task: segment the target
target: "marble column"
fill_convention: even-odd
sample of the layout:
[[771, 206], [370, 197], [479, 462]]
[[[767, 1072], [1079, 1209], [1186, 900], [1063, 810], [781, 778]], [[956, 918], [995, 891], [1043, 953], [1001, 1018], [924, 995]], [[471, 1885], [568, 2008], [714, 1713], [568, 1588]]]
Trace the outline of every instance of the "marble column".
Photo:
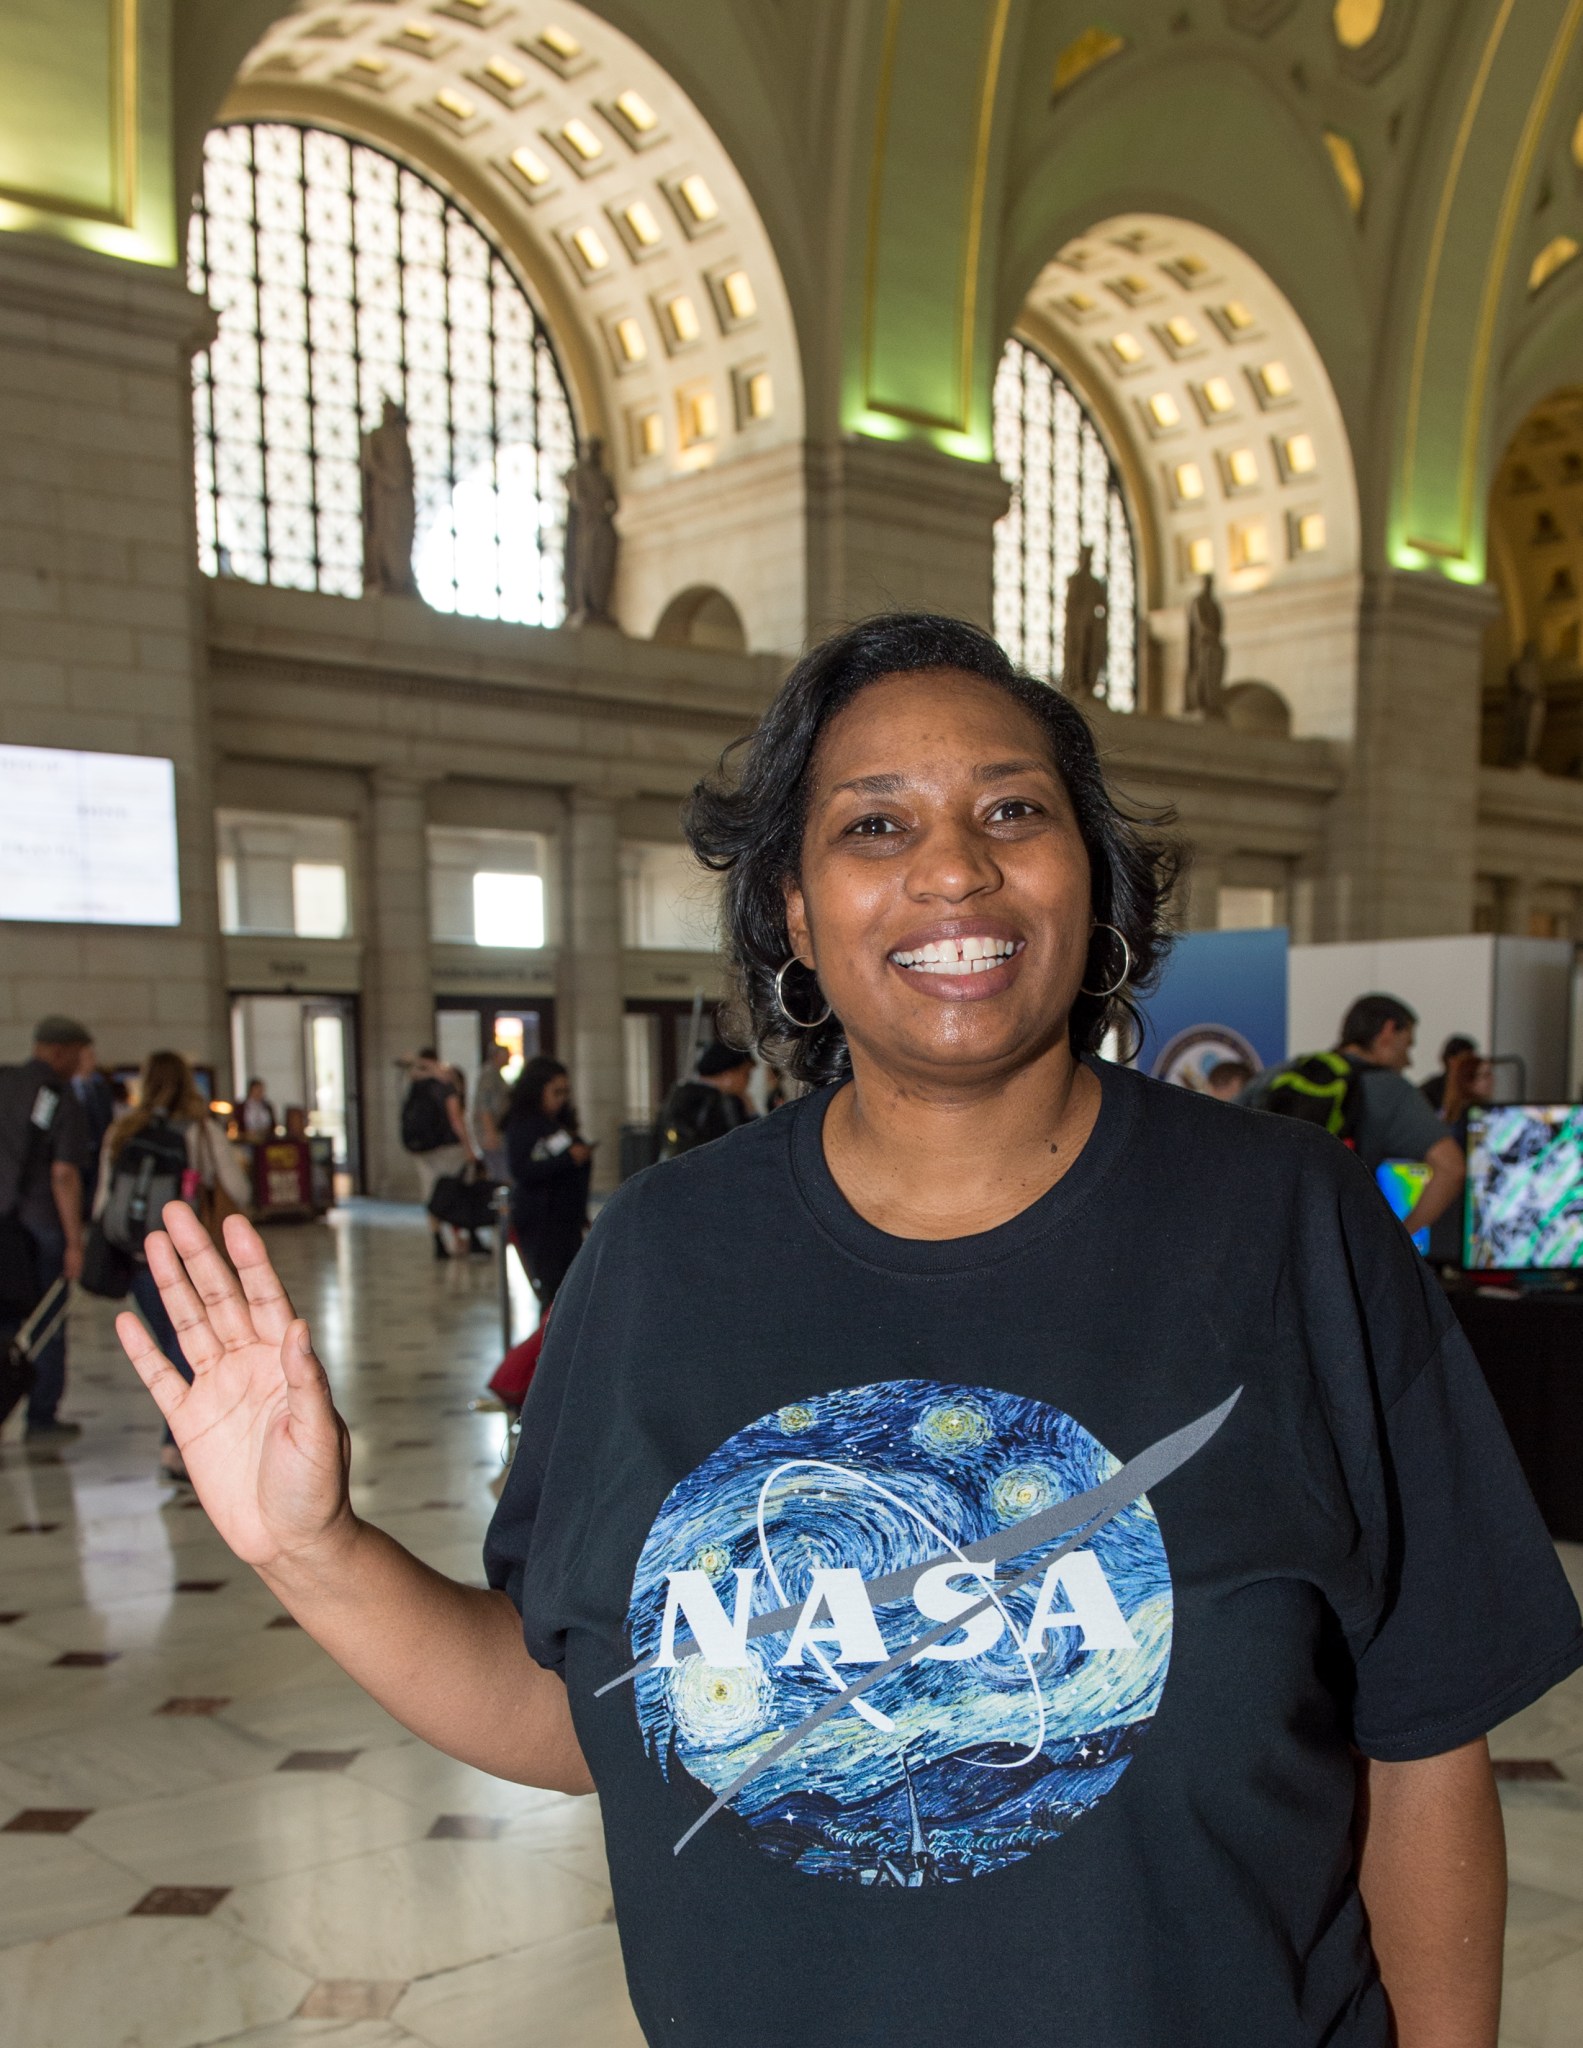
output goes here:
[[568, 1067], [585, 1134], [597, 1143], [592, 1181], [596, 1189], [612, 1189], [619, 1179], [619, 1130], [624, 1104], [623, 1024], [619, 839], [616, 797], [603, 792], [572, 790], [568, 795], [565, 846], [567, 919], [557, 1036], [560, 1054]]
[[1426, 574], [1391, 571], [1366, 577], [1360, 611], [1356, 721], [1346, 781], [1333, 809], [1316, 937], [1359, 940], [1458, 934], [1472, 930], [1478, 806], [1482, 640], [1496, 603], [1492, 592]]
[[819, 635], [874, 611], [912, 607], [967, 617], [989, 628], [993, 618], [993, 527], [1009, 503], [1009, 489], [994, 463], [963, 461], [923, 443], [879, 441], [852, 435], [835, 444], [810, 444], [807, 450], [807, 574], [810, 633]]
[[386, 1198], [415, 1199], [418, 1185], [411, 1161], [401, 1146], [399, 1126], [405, 1079], [397, 1063], [433, 1041], [435, 1028], [431, 960], [425, 782], [419, 776], [378, 768], [373, 773], [367, 861], [368, 945], [365, 957], [363, 1075], [365, 1173], [369, 1192]]

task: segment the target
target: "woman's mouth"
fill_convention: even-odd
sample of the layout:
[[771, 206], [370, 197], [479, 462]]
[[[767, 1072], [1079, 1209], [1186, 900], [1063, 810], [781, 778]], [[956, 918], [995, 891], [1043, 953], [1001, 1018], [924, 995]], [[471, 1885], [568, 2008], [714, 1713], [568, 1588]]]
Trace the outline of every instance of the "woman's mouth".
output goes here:
[[985, 936], [965, 936], [934, 940], [916, 948], [895, 950], [888, 956], [892, 964], [910, 972], [927, 975], [960, 977], [988, 972], [1001, 966], [1023, 950], [1024, 942]]

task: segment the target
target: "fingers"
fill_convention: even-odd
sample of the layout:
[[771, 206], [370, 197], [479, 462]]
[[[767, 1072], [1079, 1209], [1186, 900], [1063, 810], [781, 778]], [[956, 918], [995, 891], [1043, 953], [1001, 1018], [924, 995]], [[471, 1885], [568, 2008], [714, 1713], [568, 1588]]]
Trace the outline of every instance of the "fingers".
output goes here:
[[160, 1350], [138, 1317], [129, 1312], [122, 1312], [115, 1319], [116, 1333], [127, 1355], [167, 1422], [171, 1422], [187, 1391], [186, 1384], [171, 1363]]
[[203, 1304], [187, 1279], [186, 1270], [165, 1232], [150, 1232], [144, 1241], [144, 1253], [166, 1310], [176, 1330], [185, 1360], [196, 1372], [213, 1364], [223, 1354], [224, 1342], [212, 1326]]
[[311, 1346], [311, 1339], [306, 1321], [297, 1318], [290, 1325], [281, 1344], [281, 1364], [286, 1383], [288, 1414], [295, 1425], [317, 1426], [334, 1413], [327, 1377]]
[[[202, 1304], [202, 1313], [221, 1344], [232, 1349], [254, 1342], [258, 1334], [236, 1277], [187, 1203], [167, 1203], [161, 1219], [186, 1272], [187, 1280]], [[173, 1314], [179, 1331], [185, 1327]]]
[[246, 1217], [233, 1214], [221, 1225], [226, 1248], [234, 1264], [251, 1313], [252, 1322], [258, 1334], [271, 1342], [282, 1341], [296, 1313], [273, 1267], [258, 1231]]

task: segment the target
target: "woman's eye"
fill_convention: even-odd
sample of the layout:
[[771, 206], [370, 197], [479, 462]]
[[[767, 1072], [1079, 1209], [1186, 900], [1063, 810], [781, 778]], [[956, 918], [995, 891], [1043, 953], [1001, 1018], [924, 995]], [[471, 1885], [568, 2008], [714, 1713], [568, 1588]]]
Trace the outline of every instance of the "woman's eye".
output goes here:
[[872, 815], [854, 821], [847, 829], [848, 836], [871, 838], [893, 834], [902, 830], [896, 820], [880, 815]]
[[1037, 815], [1039, 807], [1029, 799], [1014, 798], [1005, 800], [993, 808], [989, 814], [990, 821], [1017, 822], [1024, 818]]

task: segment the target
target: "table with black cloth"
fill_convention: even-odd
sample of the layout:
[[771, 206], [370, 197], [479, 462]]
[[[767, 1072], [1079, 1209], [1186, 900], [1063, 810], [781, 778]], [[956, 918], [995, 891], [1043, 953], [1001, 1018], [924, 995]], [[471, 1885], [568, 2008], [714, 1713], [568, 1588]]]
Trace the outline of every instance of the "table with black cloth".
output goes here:
[[1583, 1543], [1583, 1292], [1481, 1292], [1466, 1286], [1451, 1291], [1450, 1302], [1481, 1366], [1551, 1535], [1559, 1539]]

